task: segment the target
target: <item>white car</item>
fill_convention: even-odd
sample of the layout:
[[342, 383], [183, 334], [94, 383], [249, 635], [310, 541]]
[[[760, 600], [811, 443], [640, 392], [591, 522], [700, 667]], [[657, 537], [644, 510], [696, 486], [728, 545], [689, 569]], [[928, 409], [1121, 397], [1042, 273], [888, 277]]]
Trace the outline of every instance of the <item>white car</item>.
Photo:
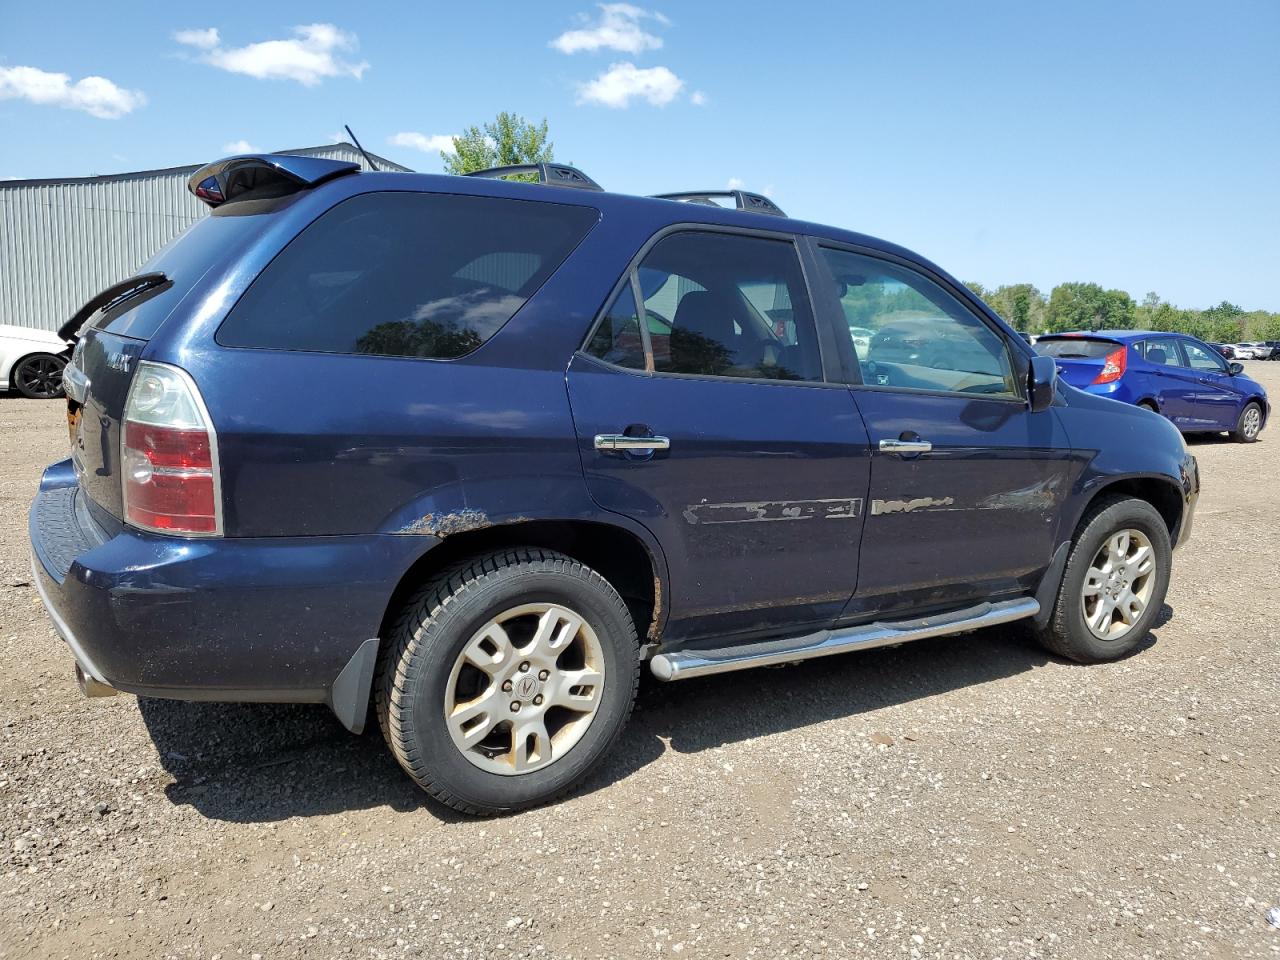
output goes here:
[[849, 326], [849, 331], [858, 359], [863, 362], [867, 359], [871, 340], [875, 336], [875, 331], [868, 328], [856, 326]]
[[1236, 359], [1257, 359], [1257, 354], [1255, 348], [1252, 344], [1244, 343], [1232, 344]]
[[0, 391], [15, 390], [26, 397], [34, 399], [49, 399], [63, 396], [62, 375], [71, 345], [52, 332], [4, 324], [0, 324]]

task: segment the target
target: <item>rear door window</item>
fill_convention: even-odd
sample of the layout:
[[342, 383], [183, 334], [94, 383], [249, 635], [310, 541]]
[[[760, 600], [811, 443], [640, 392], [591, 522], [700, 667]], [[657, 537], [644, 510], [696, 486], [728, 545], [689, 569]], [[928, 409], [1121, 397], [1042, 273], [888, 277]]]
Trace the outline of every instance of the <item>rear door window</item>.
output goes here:
[[358, 195], [332, 208], [294, 239], [252, 284], [222, 324], [215, 339], [224, 346], [442, 359], [461, 357], [483, 344], [515, 314], [553, 273], [597, 221], [598, 211], [588, 207], [483, 197], [389, 192]]
[[1179, 350], [1179, 342], [1177, 338], [1169, 337], [1155, 337], [1144, 342], [1142, 348], [1143, 357], [1149, 363], [1159, 366], [1178, 366], [1183, 365]]
[[813, 382], [823, 378], [813, 316], [794, 244], [790, 241], [716, 232], [687, 231], [668, 235], [654, 244], [597, 328], [585, 351], [595, 356], [629, 367], [637, 364], [616, 360], [608, 351], [629, 350], [631, 322], [638, 322], [632, 290], [637, 286], [641, 296], [652, 369], [659, 373]]

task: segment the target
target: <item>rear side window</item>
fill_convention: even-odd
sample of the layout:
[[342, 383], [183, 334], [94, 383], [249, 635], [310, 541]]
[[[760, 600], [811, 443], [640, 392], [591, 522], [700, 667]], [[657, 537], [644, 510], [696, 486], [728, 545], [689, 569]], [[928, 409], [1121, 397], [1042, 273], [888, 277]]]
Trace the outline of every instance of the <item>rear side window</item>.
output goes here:
[[1069, 337], [1050, 339], [1041, 337], [1034, 346], [1035, 351], [1044, 356], [1062, 359], [1101, 359], [1119, 348], [1121, 344], [1110, 340], [1091, 339], [1082, 337]]
[[224, 346], [442, 359], [461, 357], [483, 344], [514, 315], [552, 274], [596, 222], [599, 213], [588, 207], [481, 197], [391, 192], [356, 196], [331, 209], [294, 239], [252, 284], [222, 324], [215, 339]]
[[[657, 372], [756, 379], [815, 381], [823, 378], [816, 332], [796, 252], [790, 241], [691, 231], [666, 236], [655, 245], [634, 273], [634, 284], [625, 285], [586, 347], [587, 353], [622, 366], [645, 368], [644, 346], [652, 353], [648, 368]], [[646, 344], [636, 344], [640, 315], [632, 292], [635, 285], [641, 291]]]

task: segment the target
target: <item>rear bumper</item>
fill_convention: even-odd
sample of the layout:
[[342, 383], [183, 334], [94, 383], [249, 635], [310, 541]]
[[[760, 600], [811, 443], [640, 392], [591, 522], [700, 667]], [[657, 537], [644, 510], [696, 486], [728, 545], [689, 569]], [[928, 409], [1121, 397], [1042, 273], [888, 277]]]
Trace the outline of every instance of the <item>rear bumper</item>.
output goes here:
[[112, 536], [96, 526], [66, 462], [47, 470], [29, 518], [34, 580], [48, 614], [86, 676], [116, 689], [135, 694], [179, 699], [277, 702], [333, 702], [335, 686], [342, 692], [371, 670], [382, 618], [399, 578], [415, 559], [437, 542], [433, 537], [378, 536], [183, 540], [124, 529]]

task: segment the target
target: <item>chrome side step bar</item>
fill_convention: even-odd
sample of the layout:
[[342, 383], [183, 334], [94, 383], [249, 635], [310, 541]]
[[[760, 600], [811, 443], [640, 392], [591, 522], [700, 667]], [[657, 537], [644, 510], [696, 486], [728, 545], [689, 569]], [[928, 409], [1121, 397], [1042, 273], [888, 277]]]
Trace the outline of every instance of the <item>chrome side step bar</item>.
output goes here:
[[992, 603], [984, 603], [958, 611], [896, 623], [875, 623], [835, 630], [824, 630], [798, 637], [713, 649], [679, 651], [659, 654], [650, 659], [650, 670], [660, 680], [669, 681], [785, 663], [903, 643], [914, 640], [960, 633], [1032, 617], [1040, 611], [1039, 601], [1029, 597]]

